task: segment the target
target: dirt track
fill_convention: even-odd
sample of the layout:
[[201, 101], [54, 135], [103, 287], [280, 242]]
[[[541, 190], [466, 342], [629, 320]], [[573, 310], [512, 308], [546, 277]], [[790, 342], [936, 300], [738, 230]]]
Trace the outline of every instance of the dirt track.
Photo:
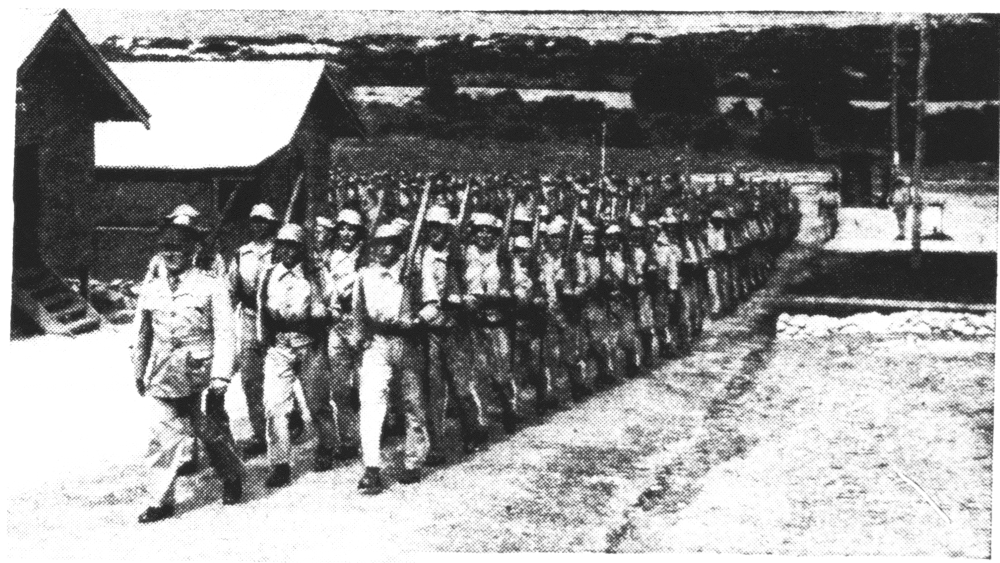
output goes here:
[[[38, 377], [52, 377], [53, 386], [22, 378], [12, 395], [30, 399], [13, 402], [13, 416], [25, 423], [39, 419], [34, 409], [45, 396], [60, 425], [35, 427], [14, 437], [13, 451], [26, 452], [38, 465], [18, 468], [8, 505], [8, 554], [14, 558], [165, 559], [284, 559], [361, 552], [370, 557], [409, 551], [747, 551], [736, 538], [774, 532], [786, 523], [775, 519], [754, 522], [739, 510], [767, 509], [744, 501], [764, 494], [782, 498], [784, 481], [775, 476], [791, 463], [782, 456], [794, 448], [796, 419], [841, 434], [851, 415], [819, 400], [825, 409], [789, 409], [786, 401], [759, 402], [760, 388], [779, 389], [789, 401], [799, 395], [817, 400], [805, 376], [786, 390], [778, 373], [798, 369], [757, 325], [764, 319], [759, 294], [733, 317], [709, 326], [691, 358], [672, 362], [493, 445], [489, 451], [437, 470], [417, 486], [394, 485], [380, 497], [361, 497], [354, 489], [362, 468], [357, 462], [324, 474], [309, 473], [303, 449], [295, 482], [284, 490], [266, 493], [256, 487], [244, 505], [222, 508], [218, 483], [208, 470], [182, 482], [180, 516], [148, 527], [134, 524], [141, 506], [142, 403], [128, 382], [124, 334], [104, 332], [54, 346], [51, 339], [14, 343], [14, 354], [26, 359], [45, 351]], [[936, 418], [927, 424], [927, 440], [942, 432], [966, 438], [966, 419]], [[854, 508], [833, 501], [823, 513], [834, 519]], [[732, 468], [756, 459], [757, 481]], [[982, 475], [980, 466], [964, 465], [955, 470], [973, 481]], [[259, 486], [266, 469], [259, 460], [251, 465], [252, 482]], [[971, 532], [965, 554], [976, 556], [981, 530]], [[776, 417], [776, 425], [747, 426], [747, 421], [763, 420], [760, 412]], [[814, 537], [835, 537], [836, 528], [814, 525]], [[979, 354], [973, 364], [992, 367], [992, 354]], [[814, 517], [804, 504], [792, 524]], [[848, 545], [834, 542], [823, 553], [845, 552]], [[725, 523], [729, 534], [717, 534], [716, 515]], [[775, 551], [759, 540], [752, 552]], [[728, 503], [731, 487], [745, 488]], [[862, 535], [844, 538], [856, 544]]]

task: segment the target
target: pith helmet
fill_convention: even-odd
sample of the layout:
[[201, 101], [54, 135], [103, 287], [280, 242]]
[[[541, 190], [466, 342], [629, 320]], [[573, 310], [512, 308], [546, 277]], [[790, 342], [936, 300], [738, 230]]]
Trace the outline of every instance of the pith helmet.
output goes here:
[[336, 222], [338, 224], [345, 224], [360, 227], [364, 224], [361, 215], [356, 210], [350, 209], [343, 209], [338, 214]]
[[502, 223], [498, 217], [488, 213], [473, 213], [471, 219], [472, 225], [478, 227], [487, 227], [497, 229], [502, 228]]
[[260, 203], [262, 204], [256, 204], [252, 209], [250, 213], [250, 218], [258, 218], [273, 222], [277, 222], [278, 220], [272, 207], [266, 204]]
[[405, 223], [398, 221], [393, 221], [377, 228], [374, 234], [374, 239], [388, 240], [401, 238], [405, 231], [406, 227]]
[[299, 224], [288, 223], [280, 228], [275, 239], [281, 241], [294, 242], [304, 246], [305, 243], [305, 237], [306, 237], [304, 229]]
[[519, 236], [514, 238], [513, 244], [514, 248], [520, 250], [524, 250], [529, 249], [531, 245], [529, 237], [525, 236]]
[[190, 205], [186, 204], [182, 204], [174, 208], [170, 213], [165, 216], [165, 219], [170, 220], [184, 216], [192, 218], [200, 217], [200, 212]]
[[442, 206], [437, 206], [429, 208], [426, 217], [426, 223], [433, 223], [447, 225], [452, 223], [451, 215], [448, 209]]

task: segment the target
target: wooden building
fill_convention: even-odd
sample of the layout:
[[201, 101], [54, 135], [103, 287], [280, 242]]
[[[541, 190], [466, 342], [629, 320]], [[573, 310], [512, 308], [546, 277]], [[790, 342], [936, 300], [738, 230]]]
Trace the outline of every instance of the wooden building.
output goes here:
[[15, 42], [17, 67], [13, 198], [14, 204], [14, 266], [12, 327], [23, 319], [25, 326], [35, 323], [34, 329], [75, 333], [98, 325], [99, 317], [61, 281], [61, 276], [72, 276], [83, 254], [93, 222], [87, 211], [87, 201], [97, 188], [94, 179], [94, 123], [110, 121], [133, 122], [141, 130], [149, 124], [149, 113], [109, 67], [66, 11], [57, 12], [21, 14], [15, 26], [20, 40]]
[[[209, 225], [225, 224], [221, 240], [223, 248], [233, 248], [245, 230], [241, 228], [253, 204], [265, 201], [284, 214], [297, 179], [301, 174], [302, 184], [294, 219], [301, 222], [324, 196], [329, 180], [331, 157], [338, 138], [364, 136], [364, 128], [350, 101], [324, 61], [154, 62], [111, 63], [111, 68], [151, 111], [150, 128], [128, 123], [100, 123], [94, 131], [98, 189], [90, 203], [99, 224], [109, 226], [148, 226], [177, 205], [188, 202], [202, 212]], [[100, 236], [93, 261], [96, 277], [138, 277], [146, 262], [120, 250], [129, 249], [147, 257], [149, 242], [139, 235], [108, 233]]]

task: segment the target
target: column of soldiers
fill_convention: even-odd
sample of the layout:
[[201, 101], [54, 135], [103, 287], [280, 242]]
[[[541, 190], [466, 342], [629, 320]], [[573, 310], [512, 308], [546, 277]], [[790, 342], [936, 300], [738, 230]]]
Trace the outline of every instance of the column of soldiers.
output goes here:
[[[562, 409], [633, 376], [660, 359], [688, 355], [707, 319], [729, 314], [763, 283], [798, 230], [797, 205], [786, 184], [743, 182], [697, 192], [678, 178], [639, 174], [631, 178], [533, 174], [462, 178], [451, 174], [336, 176], [330, 193], [338, 212], [316, 218], [312, 234], [296, 223], [281, 224], [272, 208], [259, 203], [249, 215], [251, 241], [226, 260], [214, 253], [193, 209], [185, 205], [166, 217], [158, 249], [140, 293], [133, 355], [138, 392], [149, 397], [156, 415], [148, 459], [150, 501], [139, 522], [153, 522], [174, 515], [174, 483], [195, 461], [198, 442], [223, 482], [223, 503], [241, 502], [246, 472], [241, 461], [265, 454], [270, 469], [263, 486], [275, 489], [290, 484], [298, 411], [307, 410], [314, 430], [313, 471], [326, 471], [360, 456], [364, 467], [357, 489], [375, 495], [387, 487], [382, 450], [388, 417], [402, 426], [403, 467], [393, 472], [398, 483], [418, 483], [427, 467], [442, 466], [455, 449], [468, 456], [488, 448], [493, 433], [513, 434], [529, 420]], [[238, 453], [223, 403], [227, 384], [238, 374], [244, 390], [253, 435]], [[451, 435], [456, 435], [459, 448], [448, 447]]]

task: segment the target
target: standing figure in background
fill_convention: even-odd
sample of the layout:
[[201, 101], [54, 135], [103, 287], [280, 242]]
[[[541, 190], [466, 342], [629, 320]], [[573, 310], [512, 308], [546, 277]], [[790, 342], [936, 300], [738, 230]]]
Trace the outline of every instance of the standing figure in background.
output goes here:
[[831, 182], [825, 185], [825, 189], [820, 195], [818, 203], [818, 213], [823, 229], [823, 241], [831, 240], [836, 237], [839, 226], [839, 210], [841, 206], [841, 197], [837, 183]]
[[889, 203], [892, 207], [897, 222], [898, 232], [895, 240], [904, 240], [907, 238], [906, 227], [906, 222], [907, 214], [913, 202], [911, 197], [910, 180], [906, 177], [896, 177], [893, 181], [893, 190], [889, 197]]

